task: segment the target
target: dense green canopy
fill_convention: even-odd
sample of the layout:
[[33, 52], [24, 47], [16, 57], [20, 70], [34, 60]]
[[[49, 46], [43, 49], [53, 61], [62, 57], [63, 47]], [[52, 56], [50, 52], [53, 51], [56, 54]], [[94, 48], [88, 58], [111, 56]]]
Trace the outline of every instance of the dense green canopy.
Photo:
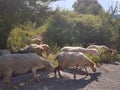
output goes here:
[[30, 21], [31, 22], [35, 23], [36, 25], [36, 27], [41, 26], [44, 22], [46, 18], [50, 15], [50, 8], [48, 6], [51, 1], [58, 1], [56, 0], [0, 0], [0, 48], [6, 48], [7, 42], [7, 40], [11, 31], [14, 26], [20, 26], [25, 24]]
[[73, 5], [74, 11], [75, 11], [81, 14], [91, 14], [98, 15], [100, 11], [101, 9], [102, 11], [102, 8], [100, 4], [99, 5], [98, 0], [76, 0], [76, 1]]

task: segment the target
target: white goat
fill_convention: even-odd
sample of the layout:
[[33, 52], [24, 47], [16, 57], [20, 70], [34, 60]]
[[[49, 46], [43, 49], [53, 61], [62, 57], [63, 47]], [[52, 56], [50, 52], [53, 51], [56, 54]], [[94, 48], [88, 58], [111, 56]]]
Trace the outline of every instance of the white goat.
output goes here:
[[4, 55], [0, 57], [0, 77], [3, 77], [3, 81], [9, 85], [14, 89], [12, 90], [18, 90], [18, 88], [10, 81], [10, 77], [13, 75], [22, 74], [26, 73], [30, 71], [32, 72], [34, 77], [33, 80], [36, 79], [34, 80], [39, 80], [39, 78], [37, 76], [36, 71], [40, 69], [41, 69], [42, 66], [44, 66], [49, 69], [53, 71], [54, 69], [53, 65], [52, 64], [52, 63], [36, 54], [32, 53], [28, 53], [30, 54], [12, 54]]
[[[41, 53], [41, 55], [39, 56], [42, 56], [42, 53], [45, 52], [47, 56], [48, 57], [51, 52], [51, 49], [49, 45], [47, 44], [39, 44], [41, 45], [34, 44], [30, 44], [29, 46], [34, 48], [35, 50], [38, 49], [36, 50], [41, 49], [41, 51], [42, 52], [38, 51], [34, 53]], [[39, 55], [40, 54], [38, 54], [38, 55]]]
[[85, 54], [97, 56], [100, 56], [100, 54], [97, 49], [85, 49], [83, 53]]
[[31, 44], [22, 49], [17, 52], [18, 53], [33, 53], [31, 52], [38, 54], [38, 55], [43, 56], [42, 54], [44, 53], [42, 52], [45, 52], [47, 56], [48, 58], [48, 56], [51, 52], [51, 49], [49, 45], [45, 44], [39, 44], [41, 45], [35, 44]]
[[42, 39], [38, 38], [33, 38], [31, 41], [35, 42], [33, 43], [40, 45], [38, 44], [42, 44]]
[[117, 51], [114, 49], [108, 48], [107, 46], [103, 45], [90, 45], [86, 48], [90, 49], [93, 48], [98, 50], [100, 54], [101, 57], [102, 54], [106, 54], [111, 53], [111, 56], [115, 54]]
[[81, 52], [85, 54], [91, 55], [100, 56], [100, 55], [97, 49], [88, 49], [81, 47], [77, 47], [73, 46], [75, 47], [71, 46], [66, 46], [62, 48], [61, 47], [61, 51], [68, 52]]
[[46, 53], [47, 57], [48, 57], [51, 52], [52, 52], [50, 46], [47, 44], [40, 44], [40, 48], [41, 46], [43, 48], [45, 53]]
[[42, 56], [42, 54], [44, 50], [44, 48], [39, 45], [35, 44], [31, 44], [29, 45], [28, 45], [24, 48], [21, 49], [16, 52], [17, 53], [35, 53], [39, 55], [40, 56]]
[[0, 50], [0, 57], [1, 55], [10, 54], [10, 51], [5, 49], [4, 50]]
[[42, 53], [44, 52], [44, 48], [42, 46], [35, 44], [31, 44], [30, 43], [29, 48], [32, 48], [34, 53], [35, 53], [43, 57]]
[[[58, 63], [58, 65], [55, 69], [55, 78], [56, 76], [56, 72], [58, 71], [60, 77], [62, 77], [60, 73], [60, 70], [63, 70], [65, 68], [72, 67], [76, 66], [76, 71], [78, 67], [78, 66], [83, 67], [87, 66], [86, 65], [91, 67], [91, 68], [93, 71], [94, 73], [96, 70], [96, 64], [86, 56], [82, 53], [80, 52], [62, 52], [58, 54], [55, 60], [57, 59]], [[75, 72], [74, 74], [74, 78], [76, 78]]]
[[110, 50], [109, 49], [107, 46], [103, 45], [90, 45], [86, 48], [91, 49], [92, 48], [104, 51]]
[[85, 48], [81, 47], [74, 46], [76, 47], [72, 46], [64, 46], [63, 49], [62, 47], [60, 51], [69, 52], [69, 51], [74, 52], [78, 52], [76, 51], [80, 52], [84, 51]]

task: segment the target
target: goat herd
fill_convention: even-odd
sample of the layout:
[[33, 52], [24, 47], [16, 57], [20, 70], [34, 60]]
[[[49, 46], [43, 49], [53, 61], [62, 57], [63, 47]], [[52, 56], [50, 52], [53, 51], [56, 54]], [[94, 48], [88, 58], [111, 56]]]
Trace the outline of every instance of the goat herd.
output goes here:
[[[16, 52], [12, 53], [11, 53], [7, 50], [0, 50], [0, 77], [2, 77], [4, 82], [10, 86], [13, 90], [19, 90], [18, 87], [13, 84], [10, 80], [10, 79], [12, 76], [13, 75], [23, 74], [29, 72], [29, 71], [33, 73], [33, 79], [26, 83], [27, 84], [31, 83], [34, 79], [35, 80], [39, 81], [39, 79], [36, 72], [43, 66], [50, 70], [50, 71], [54, 71], [55, 75], [54, 75], [56, 78], [56, 74], [58, 71], [59, 76], [62, 77], [61, 73], [60, 75], [60, 70], [62, 70], [65, 68], [71, 67], [75, 67], [75, 71], [76, 69], [77, 71], [78, 67], [82, 67], [85, 68], [86, 72], [86, 75], [88, 75], [88, 73], [86, 69], [86, 66], [90, 66], [94, 73], [96, 70], [96, 64], [86, 56], [86, 54], [90, 55], [94, 55], [99, 56], [103, 53], [101, 52], [110, 52], [112, 56], [113, 55], [117, 54], [117, 51], [109, 48], [103, 45], [91, 45], [86, 48], [73, 46], [66, 46], [62, 48], [61, 48], [60, 52], [55, 58], [58, 62], [58, 66], [56, 67], [54, 67], [52, 63], [44, 57], [42, 55], [43, 52], [46, 52], [47, 57], [51, 52], [51, 48], [46, 44], [39, 44], [41, 45], [35, 44], [31, 44]], [[76, 78], [75, 72], [74, 74], [74, 78]]]

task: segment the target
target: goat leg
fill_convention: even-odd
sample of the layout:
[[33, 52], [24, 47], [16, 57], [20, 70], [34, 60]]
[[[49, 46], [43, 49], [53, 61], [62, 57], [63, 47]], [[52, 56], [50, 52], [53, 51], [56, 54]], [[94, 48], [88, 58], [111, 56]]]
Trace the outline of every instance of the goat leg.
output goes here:
[[19, 90], [18, 87], [17, 87], [11, 82], [10, 81], [8, 77], [5, 77], [4, 80], [4, 82], [12, 88], [14, 89], [12, 90]]
[[85, 76], [86, 78], [89, 74], [87, 71], [86, 66], [84, 66], [85, 72], [86, 72], [86, 76]]
[[74, 80], [76, 77], [76, 72], [78, 68], [78, 65], [76, 65], [76, 67], [74, 71]]

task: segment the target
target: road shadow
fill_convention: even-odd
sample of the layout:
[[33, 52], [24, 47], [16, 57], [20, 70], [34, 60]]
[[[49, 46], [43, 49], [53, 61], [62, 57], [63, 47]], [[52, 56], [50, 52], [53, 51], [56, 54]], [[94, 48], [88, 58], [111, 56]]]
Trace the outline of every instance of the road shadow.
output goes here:
[[98, 79], [101, 74], [102, 73], [96, 72], [98, 73], [91, 73], [89, 78], [85, 78], [85, 77], [78, 79], [71, 79], [68, 77], [61, 78], [57, 78], [57, 79], [53, 77], [51, 78], [41, 78], [39, 83], [35, 83], [28, 87], [21, 87], [21, 90], [76, 90], [81, 89], [85, 87], [89, 84], [93, 82], [94, 81], [98, 81]]
[[[57, 78], [51, 77], [52, 78], [46, 77], [47, 73], [45, 75], [43, 74], [44, 72], [41, 73], [42, 77], [41, 75], [40, 80], [39, 82], [34, 82], [28, 86], [27, 87], [23, 86], [19, 86], [20, 83], [23, 82], [27, 81], [27, 80], [31, 79], [32, 75], [30, 74], [21, 75], [17, 77], [13, 78], [12, 77], [12, 82], [14, 82], [19, 88], [19, 90], [76, 90], [81, 89], [85, 87], [89, 84], [93, 82], [94, 81], [98, 81], [98, 79], [101, 74], [101, 73], [98, 72], [94, 73], [90, 73], [89, 78], [84, 77], [79, 79], [71, 79], [68, 77], [61, 78]], [[0, 80], [0, 86], [1, 90], [10, 90], [10, 89], [7, 85], [3, 83], [4, 82]]]

